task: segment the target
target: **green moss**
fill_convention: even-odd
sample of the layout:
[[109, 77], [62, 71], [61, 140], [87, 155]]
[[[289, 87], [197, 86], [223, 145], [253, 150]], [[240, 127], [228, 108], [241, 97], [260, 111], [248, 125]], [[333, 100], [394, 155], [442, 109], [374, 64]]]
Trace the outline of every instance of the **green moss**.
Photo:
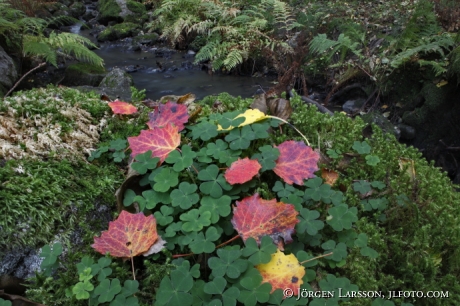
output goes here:
[[100, 1], [99, 2], [99, 11], [102, 16], [102, 17], [107, 18], [118, 19], [121, 12], [121, 8], [120, 7], [115, 0], [102, 0]]
[[126, 22], [112, 26], [113, 30], [116, 34], [118, 39], [124, 38], [130, 36], [135, 36], [140, 30], [140, 29], [139, 25], [131, 22]]
[[132, 12], [138, 15], [142, 15], [146, 13], [146, 9], [144, 5], [144, 4], [134, 1], [127, 1], [127, 3], [126, 4], [128, 9]]
[[135, 44], [140, 43], [143, 41], [150, 41], [153, 43], [154, 43], [158, 40], [159, 36], [157, 33], [147, 33], [149, 34], [139, 35], [133, 38], [133, 43]]
[[99, 74], [106, 73], [106, 72], [105, 68], [98, 65], [94, 65], [87, 63], [82, 63], [84, 62], [80, 63], [76, 63], [68, 66], [67, 70], [71, 70], [77, 73], [90, 74]]

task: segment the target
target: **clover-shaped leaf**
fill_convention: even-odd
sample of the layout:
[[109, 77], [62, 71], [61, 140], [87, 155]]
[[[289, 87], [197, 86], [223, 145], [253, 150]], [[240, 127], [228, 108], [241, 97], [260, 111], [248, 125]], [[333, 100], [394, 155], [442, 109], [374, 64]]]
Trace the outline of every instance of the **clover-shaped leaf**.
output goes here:
[[[90, 268], [93, 272], [93, 267], [94, 261], [91, 257], [87, 256], [85, 256], [81, 259], [80, 263], [76, 264], [78, 274], [79, 274], [83, 273], [86, 268]], [[93, 276], [97, 274], [97, 270], [96, 273], [92, 274]]]
[[261, 147], [258, 148], [261, 153], [254, 154], [251, 158], [252, 159], [257, 159], [261, 165], [262, 166], [261, 171], [261, 172], [274, 169], [276, 165], [275, 161], [279, 158], [280, 153], [279, 149], [269, 145], [265, 145]]
[[168, 224], [170, 225], [165, 229], [165, 237], [172, 237], [176, 236], [176, 233], [182, 229], [182, 222], [175, 222], [175, 223]]
[[111, 282], [109, 279], [105, 279], [95, 288], [94, 292], [94, 296], [99, 296], [98, 300], [100, 303], [109, 302], [113, 300], [116, 294], [117, 294], [121, 291], [121, 287], [120, 282], [118, 279], [113, 279]]
[[269, 137], [268, 131], [270, 127], [271, 126], [267, 123], [255, 123], [257, 124], [252, 124], [251, 127], [254, 133], [255, 139], [264, 139]]
[[137, 297], [132, 296], [130, 297], [126, 297], [120, 294], [115, 297], [115, 298], [110, 304], [109, 306], [128, 306], [126, 305], [133, 306], [139, 306], [139, 302], [137, 298]]
[[280, 181], [276, 181], [274, 187], [271, 189], [276, 192], [277, 192], [278, 197], [282, 198], [284, 197], [288, 197], [297, 190], [294, 186], [286, 183], [284, 184]]
[[173, 171], [172, 172], [170, 168], [166, 167], [165, 166], [153, 179], [156, 183], [154, 184], [153, 189], [158, 192], [164, 192], [168, 191], [171, 187], [173, 187], [177, 185], [179, 181], [178, 178], [178, 173]]
[[273, 244], [273, 240], [268, 236], [264, 236], [261, 240], [260, 248], [259, 248], [255, 239], [251, 237], [245, 241], [245, 247], [242, 252], [245, 257], [249, 257], [248, 260], [255, 265], [268, 263], [271, 259], [271, 254], [275, 253], [277, 249], [276, 245]]
[[192, 241], [189, 245], [190, 248], [192, 252], [196, 254], [203, 253], [212, 253], [215, 249], [215, 244], [212, 242], [219, 239], [220, 235], [215, 227], [209, 227], [206, 231], [205, 235], [201, 232], [195, 237], [194, 241]]
[[238, 300], [246, 306], [253, 306], [258, 303], [265, 303], [269, 300], [272, 287], [270, 283], [262, 283], [262, 277], [260, 274], [260, 272], [255, 269], [253, 269], [247, 273], [244, 278], [241, 279], [240, 284], [245, 290], [241, 290]]
[[[338, 297], [345, 301], [349, 300], [351, 298], [346, 297], [348, 292], [354, 292], [358, 291], [358, 286], [350, 283], [350, 280], [344, 277], [338, 278], [334, 275], [328, 274], [327, 277], [319, 281], [319, 286], [322, 290], [330, 292], [334, 291], [334, 297]], [[326, 304], [321, 304], [324, 305]]]
[[191, 127], [190, 127], [192, 131], [191, 134], [193, 139], [195, 140], [199, 138], [204, 141], [207, 141], [214, 137], [218, 135], [217, 126], [214, 124], [210, 123], [206, 121], [203, 121], [199, 123]]
[[334, 240], [328, 240], [328, 241], [322, 244], [321, 246], [326, 252], [330, 252], [334, 253], [326, 258], [334, 261], [339, 262], [346, 258], [347, 254], [347, 248], [346, 244], [341, 242], [337, 244]]
[[165, 161], [170, 164], [174, 164], [173, 169], [174, 171], [179, 172], [189, 167], [193, 164], [193, 160], [196, 156], [196, 153], [187, 145], [183, 145], [181, 148], [181, 153], [177, 150], [171, 151]]
[[[126, 280], [124, 283], [121, 293], [119, 295], [127, 297], [133, 295], [137, 292], [138, 292], [139, 284], [140, 283], [136, 280]], [[128, 305], [130, 305], [129, 303]]]
[[124, 151], [126, 148], [128, 144], [128, 142], [124, 139], [119, 138], [110, 142], [110, 149], [112, 149], [116, 151]]
[[49, 273], [51, 273], [51, 269], [53, 268], [57, 268], [58, 264], [57, 261], [57, 257], [62, 254], [63, 249], [61, 243], [58, 242], [54, 244], [52, 248], [48, 245], [43, 246], [42, 250], [40, 254], [40, 257], [44, 257], [44, 259], [41, 264], [41, 268], [44, 269], [48, 269]]
[[366, 234], [364, 233], [360, 233], [354, 243], [354, 245], [360, 248], [360, 251], [361, 255], [369, 257], [374, 259], [378, 257], [378, 252], [368, 246], [367, 243], [368, 238]]
[[171, 271], [170, 277], [167, 276], [163, 278], [158, 289], [156, 297], [156, 304], [161, 305], [172, 305], [170, 306], [181, 305], [188, 306], [192, 304], [192, 296], [189, 292], [193, 285], [193, 279], [190, 274], [178, 269]]
[[366, 163], [371, 166], [376, 166], [380, 161], [379, 157], [378, 157], [374, 155], [368, 155], [364, 158], [366, 159]]
[[206, 194], [210, 195], [215, 198], [218, 198], [222, 196], [224, 190], [230, 190], [232, 187], [226, 181], [223, 175], [219, 173], [219, 168], [215, 165], [210, 165], [205, 169], [201, 170], [198, 174], [198, 179], [204, 182], [200, 186], [200, 191]]
[[341, 150], [337, 149], [330, 149], [326, 151], [326, 154], [331, 158], [336, 159], [340, 157], [342, 153]]
[[220, 153], [225, 152], [228, 148], [228, 144], [222, 140], [221, 139], [217, 139], [215, 143], [209, 143], [206, 148], [206, 154], [209, 156], [213, 156], [214, 159], [219, 159], [219, 157]]
[[150, 150], [143, 153], [139, 154], [135, 156], [135, 160], [136, 161], [131, 164], [131, 168], [136, 171], [140, 174], [146, 174], [148, 170], [152, 170], [156, 168], [160, 160], [158, 157], [152, 157], [152, 151]]
[[220, 257], [213, 257], [209, 258], [208, 263], [209, 266], [212, 270], [212, 274], [217, 277], [222, 277], [226, 275], [230, 278], [237, 279], [247, 268], [248, 262], [240, 258], [243, 252], [239, 248], [239, 246], [235, 246], [233, 247], [228, 247], [224, 249], [218, 249], [216, 254]]
[[365, 141], [361, 142], [357, 141], [355, 141], [352, 147], [352, 148], [360, 154], [369, 154], [371, 150], [371, 148], [367, 142]]
[[208, 156], [206, 152], [207, 150], [207, 148], [203, 147], [205, 148], [201, 148], [200, 151], [196, 152], [196, 157], [197, 161], [201, 162], [202, 163], [210, 163], [212, 162], [212, 158]]
[[163, 205], [162, 207], [161, 205], [160, 211], [156, 211], [154, 214], [156, 220], [159, 225], [164, 226], [168, 225], [169, 224], [173, 221], [173, 217], [171, 215], [174, 211], [175, 210], [171, 207]]
[[199, 196], [196, 192], [197, 188], [197, 185], [186, 182], [179, 183], [179, 188], [172, 191], [170, 195], [172, 200], [172, 206], [177, 207], [175, 206], [179, 206], [184, 210], [188, 209], [199, 201]]
[[359, 192], [363, 195], [371, 191], [371, 184], [367, 181], [363, 180], [359, 180], [361, 181], [355, 182], [353, 183], [353, 187], [354, 191], [358, 191]]
[[304, 195], [304, 199], [307, 200], [311, 199], [315, 201], [319, 201], [323, 199], [329, 199], [333, 191], [331, 190], [331, 186], [327, 184], [323, 184], [323, 180], [319, 177], [315, 177], [315, 178], [310, 179], [304, 184], [308, 187], [305, 191]]
[[349, 229], [352, 227], [352, 223], [358, 221], [357, 212], [357, 208], [355, 207], [350, 208], [345, 204], [341, 204], [341, 205], [333, 207], [328, 210], [329, 215], [326, 222], [336, 231], [341, 231], [344, 229]]
[[241, 128], [237, 128], [230, 131], [228, 135], [226, 135], [225, 140], [229, 143], [230, 149], [234, 150], [243, 149], [241, 150], [247, 149], [250, 145], [251, 141], [255, 139], [255, 134], [249, 125], [248, 126], [244, 126]]
[[202, 212], [200, 213], [198, 209], [192, 209], [187, 212], [182, 214], [179, 218], [184, 222], [182, 226], [182, 230], [187, 231], [185, 232], [199, 231], [205, 226], [209, 226], [211, 223], [211, 212], [207, 211]]
[[104, 279], [108, 276], [112, 274], [112, 270], [109, 266], [111, 262], [111, 258], [103, 257], [99, 259], [97, 264], [93, 264], [91, 267], [92, 275], [100, 274], [98, 276], [98, 281], [102, 281]]
[[245, 118], [241, 116], [237, 118], [237, 116], [241, 115], [243, 113], [240, 111], [231, 111], [233, 112], [228, 112], [221, 114], [217, 120], [218, 125], [220, 125], [218, 129], [220, 130], [224, 130], [239, 126], [239, 125], [245, 121]]
[[206, 283], [204, 287], [204, 291], [209, 294], [221, 295], [222, 302], [218, 300], [211, 301], [210, 305], [216, 305], [222, 303], [227, 306], [228, 305], [236, 305], [236, 300], [240, 293], [239, 289], [235, 287], [230, 288], [224, 292], [227, 282], [223, 277], [215, 277], [212, 282]]
[[144, 191], [143, 190], [142, 195], [145, 200], [145, 207], [148, 209], [154, 209], [158, 203], [168, 204], [172, 201], [169, 193], [167, 192], [158, 192], [154, 190], [150, 189], [148, 190]]
[[296, 230], [298, 233], [302, 233], [306, 231], [308, 234], [312, 236], [317, 234], [319, 230], [321, 230], [324, 226], [324, 222], [320, 220], [316, 220], [320, 215], [319, 211], [313, 210], [309, 210], [305, 208], [303, 208], [300, 212], [300, 218], [299, 216], [300, 221], [296, 226]]
[[89, 281], [84, 281], [86, 282], [79, 282], [72, 288], [72, 292], [76, 297], [77, 300], [89, 299], [90, 295], [89, 292], [93, 291], [94, 287]]
[[221, 217], [225, 217], [229, 215], [231, 211], [231, 198], [225, 194], [223, 197], [217, 198], [206, 196], [201, 199], [199, 211], [203, 212], [207, 211], [211, 213], [211, 223], [214, 224], [218, 222]]
[[386, 209], [389, 203], [389, 201], [385, 198], [378, 198], [374, 199], [362, 200], [361, 203], [364, 207], [364, 211], [368, 211], [377, 210], [382, 211]]
[[380, 181], [372, 181], [371, 184], [371, 186], [380, 190], [384, 189], [386, 186], [384, 182]]

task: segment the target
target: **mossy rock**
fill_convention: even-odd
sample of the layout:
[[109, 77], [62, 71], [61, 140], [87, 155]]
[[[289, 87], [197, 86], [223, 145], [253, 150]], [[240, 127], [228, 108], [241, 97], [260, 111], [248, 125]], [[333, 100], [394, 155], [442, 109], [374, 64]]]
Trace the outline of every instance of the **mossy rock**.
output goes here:
[[99, 23], [106, 25], [111, 21], [120, 22], [124, 21], [120, 14], [122, 11], [120, 7], [116, 1], [114, 0], [100, 0], [102, 1], [98, 1], [98, 8], [100, 13], [97, 19]]
[[135, 14], [139, 16], [146, 14], [146, 9], [144, 5], [144, 4], [134, 1], [127, 1], [126, 4], [128, 9]]
[[149, 34], [139, 35], [133, 38], [133, 45], [142, 44], [147, 45], [151, 45], [155, 43], [156, 43], [159, 38], [159, 34], [155, 33], [147, 33]]
[[102, 80], [105, 76], [107, 72], [104, 67], [99, 66], [86, 63], [76, 63], [68, 66], [65, 72], [65, 77], [62, 84], [68, 86], [80, 86], [85, 85], [94, 86], [98, 86]]
[[129, 22], [125, 22], [123, 23], [117, 24], [113, 26], [110, 26], [105, 29], [99, 34], [97, 39], [102, 42], [105, 41], [111, 41], [137, 35], [140, 31], [140, 27], [137, 24]]
[[69, 12], [72, 17], [77, 18], [78, 18], [84, 15], [86, 11], [86, 8], [84, 4], [80, 2], [74, 2], [70, 7]]

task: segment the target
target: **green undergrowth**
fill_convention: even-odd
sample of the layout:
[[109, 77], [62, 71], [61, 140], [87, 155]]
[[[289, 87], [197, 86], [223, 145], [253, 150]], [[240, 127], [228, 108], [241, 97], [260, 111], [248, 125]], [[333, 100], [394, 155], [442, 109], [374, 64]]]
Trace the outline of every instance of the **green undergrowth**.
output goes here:
[[[27, 295], [35, 301], [50, 304], [54, 301], [75, 305], [219, 305], [344, 305], [454, 305], [459, 303], [460, 289], [457, 280], [460, 273], [459, 256], [460, 239], [458, 223], [460, 198], [446, 175], [422, 158], [417, 150], [398, 143], [393, 135], [383, 134], [376, 125], [370, 138], [363, 138], [364, 122], [358, 118], [353, 120], [338, 112], [332, 117], [319, 113], [314, 107], [306, 105], [297, 97], [290, 100], [294, 111], [289, 121], [306, 136], [312, 148], [321, 152], [320, 168], [325, 167], [338, 173], [339, 179], [331, 186], [325, 183], [319, 170], [316, 177], [304, 181], [302, 186], [287, 184], [272, 171], [280, 151], [272, 145], [279, 145], [287, 140], [304, 141], [303, 137], [288, 125], [278, 126], [276, 120], [269, 119], [227, 131], [218, 131], [215, 123], [238, 126], [242, 122], [234, 117], [253, 101], [223, 94], [206, 98], [201, 102], [207, 109], [195, 123], [188, 123], [181, 136], [180, 152], [174, 150], [160, 167], [148, 153], [137, 155], [132, 166], [141, 175], [135, 186], [125, 191], [123, 205], [156, 216], [158, 233], [166, 242], [166, 249], [145, 258], [136, 257], [134, 261], [136, 280], [132, 280], [130, 263], [115, 258], [103, 257], [91, 251], [66, 261], [59, 257], [59, 246], [44, 249], [43, 272], [38, 275]], [[380, 298], [346, 298], [284, 299], [280, 289], [270, 293], [271, 285], [264, 284], [257, 266], [269, 262], [277, 247], [265, 236], [259, 245], [251, 238], [244, 243], [241, 239], [231, 240], [236, 234], [232, 222], [232, 205], [257, 192], [264, 200], [272, 199], [293, 205], [299, 215], [292, 243], [285, 245], [285, 254], [294, 254], [306, 270], [301, 288], [312, 292], [317, 290], [338, 292], [339, 287], [344, 293], [359, 290], [381, 292], [388, 297], [388, 291], [449, 291], [449, 298], [435, 299], [410, 297], [387, 300]], [[131, 119], [114, 117], [101, 134], [104, 142], [90, 159], [95, 166], [107, 165], [111, 159], [128, 164], [126, 137], [136, 137], [148, 119], [142, 109], [139, 115]], [[258, 159], [262, 166], [259, 175], [244, 184], [228, 185], [222, 173], [234, 160], [245, 157]], [[56, 267], [55, 278], [47, 277]], [[330, 254], [319, 259], [311, 260], [321, 254]], [[221, 114], [213, 105], [222, 105]]]

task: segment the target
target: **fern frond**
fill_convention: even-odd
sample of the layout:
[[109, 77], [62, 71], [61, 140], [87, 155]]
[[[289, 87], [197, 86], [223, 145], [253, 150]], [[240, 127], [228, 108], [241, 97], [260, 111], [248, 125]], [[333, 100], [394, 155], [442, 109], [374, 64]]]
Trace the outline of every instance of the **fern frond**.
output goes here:
[[51, 48], [49, 44], [39, 40], [34, 36], [25, 36], [23, 43], [23, 56], [35, 56], [44, 58], [46, 62], [48, 62], [57, 68], [57, 59], [56, 52]]
[[230, 70], [236, 67], [237, 65], [242, 63], [243, 62], [243, 58], [242, 54], [240, 50], [235, 49], [229, 52], [223, 62], [224, 67], [225, 66], [227, 70]]
[[444, 65], [435, 61], [430, 60], [418, 60], [418, 62], [421, 67], [426, 66], [427, 66], [432, 69], [435, 73], [435, 75], [436, 77], [441, 75], [448, 71], [447, 70]]

